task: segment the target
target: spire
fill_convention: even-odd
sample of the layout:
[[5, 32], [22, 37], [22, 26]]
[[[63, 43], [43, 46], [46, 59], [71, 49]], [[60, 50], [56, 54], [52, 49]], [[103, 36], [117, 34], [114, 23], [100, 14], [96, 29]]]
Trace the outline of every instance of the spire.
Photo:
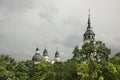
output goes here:
[[56, 51], [58, 51], [58, 47], [56, 47]]
[[54, 61], [56, 62], [60, 62], [60, 58], [58, 50], [57, 50], [55, 54]]
[[47, 53], [46, 47], [43, 52], [43, 56], [48, 56], [48, 51]]
[[55, 56], [56, 57], [54, 58], [59, 57], [59, 53], [60, 52], [56, 51]]
[[48, 53], [46, 48], [46, 44], [45, 43], [45, 48], [43, 52], [43, 56], [48, 56]]
[[58, 47], [56, 47], [56, 50], [55, 57], [59, 57]]
[[37, 42], [36, 45], [36, 51], [35, 49], [36, 52], [39, 51], [38, 44]]
[[86, 42], [94, 41], [95, 39], [95, 34], [92, 30], [90, 18], [90, 8], [89, 10], [88, 23], [87, 29], [83, 36], [83, 41]]
[[38, 47], [37, 46], [36, 51], [39, 51]]
[[88, 21], [88, 27], [86, 28], [90, 28], [91, 27], [90, 23], [91, 25], [90, 18], [90, 10], [89, 8], [89, 12]]
[[44, 46], [46, 50], [46, 43]]
[[36, 50], [36, 54], [40, 54], [39, 48], [37, 46]]

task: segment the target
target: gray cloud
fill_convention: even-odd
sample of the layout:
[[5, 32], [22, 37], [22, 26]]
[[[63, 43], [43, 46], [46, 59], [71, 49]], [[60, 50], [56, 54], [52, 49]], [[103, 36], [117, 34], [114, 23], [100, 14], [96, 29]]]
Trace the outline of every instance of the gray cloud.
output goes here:
[[4, 11], [4, 9], [9, 11], [10, 12], [19, 12], [23, 10], [31, 8], [32, 4], [32, 1], [30, 0], [0, 0], [0, 9], [3, 9]]
[[119, 14], [120, 13], [119, 0], [104, 0], [99, 1], [93, 0], [92, 1], [86, 0], [56, 0], [0, 0], [0, 49], [1, 53], [5, 53], [10, 55], [14, 57], [14, 58], [18, 60], [22, 60], [31, 59], [31, 58], [34, 54], [34, 50], [36, 46], [36, 42], [37, 44], [38, 42], [41, 53], [41, 55], [43, 50], [46, 43], [47, 47], [50, 57], [53, 58], [56, 50], [56, 47], [59, 47], [59, 51], [62, 59], [65, 60], [72, 57], [72, 50], [74, 46], [83, 44], [82, 43], [82, 38], [87, 26], [88, 10], [90, 7], [91, 9], [91, 23], [93, 30], [96, 34], [96, 38], [97, 40], [101, 40], [106, 43], [108, 47], [112, 48], [113, 52], [112, 54], [115, 54], [114, 50], [115, 51], [119, 51], [120, 44], [118, 44], [119, 42], [119, 36], [115, 36], [119, 34], [120, 19]]
[[78, 45], [82, 45], [80, 44], [84, 42], [83, 41], [79, 36], [80, 35], [73, 35], [69, 36], [64, 42], [64, 44], [67, 48], [68, 47], [72, 48]]
[[53, 7], [44, 5], [43, 9], [42, 11], [41, 9], [39, 14], [40, 18], [42, 18], [49, 22], [52, 22], [53, 21], [56, 14], [57, 14], [57, 10]]

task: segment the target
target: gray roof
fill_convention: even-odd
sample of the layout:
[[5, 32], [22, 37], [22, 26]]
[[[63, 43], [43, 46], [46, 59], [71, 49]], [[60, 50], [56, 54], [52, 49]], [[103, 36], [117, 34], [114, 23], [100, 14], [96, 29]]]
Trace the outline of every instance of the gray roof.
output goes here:
[[32, 57], [32, 61], [37, 62], [43, 61], [42, 60], [42, 58], [40, 54], [37, 53]]
[[95, 34], [92, 30], [90, 18], [90, 14], [89, 13], [88, 22], [88, 26], [86, 32], [85, 31], [84, 36], [89, 35], [95, 35]]
[[95, 35], [95, 34], [91, 29], [87, 28], [86, 33], [85, 31], [84, 36], [89, 35]]

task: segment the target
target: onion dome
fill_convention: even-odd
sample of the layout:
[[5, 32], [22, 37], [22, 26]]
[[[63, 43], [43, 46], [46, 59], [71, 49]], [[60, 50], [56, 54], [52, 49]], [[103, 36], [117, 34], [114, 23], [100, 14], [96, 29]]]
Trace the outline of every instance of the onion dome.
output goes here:
[[38, 48], [36, 48], [36, 52], [34, 56], [32, 57], [32, 61], [37, 62], [41, 62], [42, 58], [40, 54], [40, 52]]
[[56, 51], [55, 56], [55, 58], [59, 57], [59, 53], [60, 52]]
[[60, 58], [59, 53], [60, 52], [56, 51], [54, 59], [55, 62], [60, 62]]
[[43, 54], [43, 56], [48, 56], [48, 53], [46, 49], [44, 49]]
[[49, 60], [48, 53], [46, 49], [46, 47], [43, 52], [43, 57], [42, 61], [47, 61], [48, 63]]

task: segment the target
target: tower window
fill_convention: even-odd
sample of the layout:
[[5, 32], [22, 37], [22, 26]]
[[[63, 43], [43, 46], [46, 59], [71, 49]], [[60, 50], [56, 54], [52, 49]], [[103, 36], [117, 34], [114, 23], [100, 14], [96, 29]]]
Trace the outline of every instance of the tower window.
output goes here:
[[88, 36], [88, 40], [90, 37], [91, 36]]
[[93, 35], [92, 38], [94, 38]]

